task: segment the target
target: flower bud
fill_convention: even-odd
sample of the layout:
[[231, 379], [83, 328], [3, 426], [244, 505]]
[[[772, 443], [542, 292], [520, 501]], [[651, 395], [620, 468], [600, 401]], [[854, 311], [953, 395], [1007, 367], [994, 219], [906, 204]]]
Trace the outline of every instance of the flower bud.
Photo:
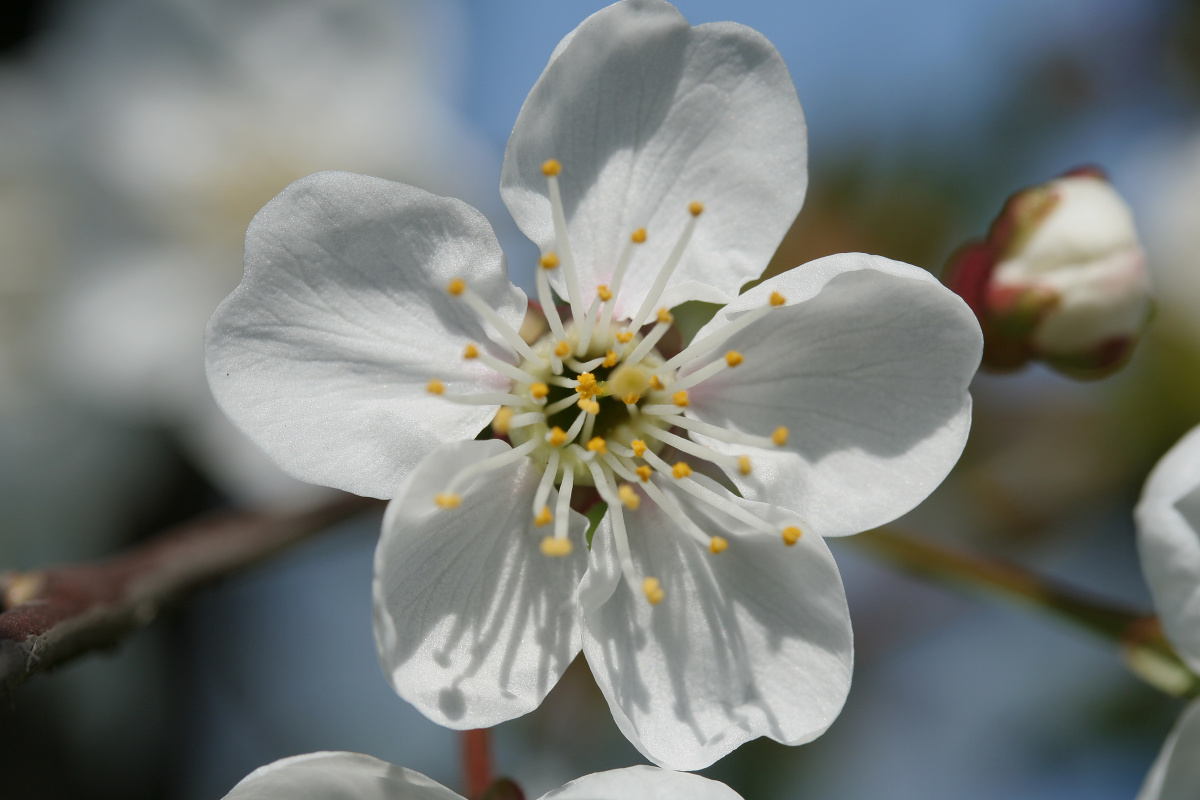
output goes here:
[[1120, 368], [1128, 358], [1153, 308], [1145, 261], [1130, 209], [1099, 170], [1078, 169], [1047, 183], [1020, 191], [1009, 199], [985, 240], [967, 244], [952, 257], [946, 272], [946, 284], [967, 301], [979, 319], [985, 337], [984, 366], [999, 371], [1018, 369], [1031, 359], [1039, 359], [1065, 374], [1084, 379], [1104, 377]]

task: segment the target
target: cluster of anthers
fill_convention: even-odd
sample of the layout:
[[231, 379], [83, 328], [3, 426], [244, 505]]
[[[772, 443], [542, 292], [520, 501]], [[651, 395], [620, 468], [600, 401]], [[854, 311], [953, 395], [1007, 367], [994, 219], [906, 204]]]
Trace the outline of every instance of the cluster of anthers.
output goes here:
[[[429, 380], [427, 391], [457, 403], [501, 405], [491, 425], [494, 434], [510, 439], [512, 451], [471, 465], [456, 475], [434, 501], [444, 510], [461, 504], [460, 490], [473, 477], [528, 457], [545, 469], [532, 506], [535, 526], [554, 525], [540, 544], [545, 556], [564, 556], [573, 552], [566, 522], [574, 486], [593, 486], [608, 506], [623, 577], [637, 585], [623, 513], [635, 513], [647, 498], [713, 554], [720, 554], [730, 545], [724, 537], [706, 534], [651, 480], [656, 473], [688, 493], [756, 529], [778, 535], [790, 547], [801, 537], [801, 529], [791, 525], [781, 530], [692, 478], [688, 455], [748, 475], [752, 469], [751, 456], [721, 454], [672, 430], [692, 431], [717, 440], [759, 448], [781, 447], [787, 443], [788, 430], [779, 426], [769, 437], [746, 434], [685, 416], [690, 390], [718, 373], [741, 365], [744, 356], [733, 350], [682, 377], [683, 367], [718, 350], [727, 340], [787, 301], [774, 292], [766, 306], [745, 314], [719, 330], [697, 340], [667, 360], [655, 348], [674, 322], [668, 308], [654, 309], [688, 245], [704, 206], [699, 202], [689, 203], [687, 223], [637, 312], [622, 324], [614, 319], [616, 300], [636, 248], [648, 238], [644, 227], [632, 231], [619, 256], [610, 285], [599, 285], [590, 303], [585, 302], [571, 253], [558, 180], [562, 165], [551, 158], [541, 168], [547, 178], [558, 250], [543, 253], [535, 281], [550, 331], [534, 344], [527, 343], [461, 277], [450, 281], [446, 291], [462, 300], [503, 336], [518, 365], [493, 357], [474, 344], [467, 344], [462, 358], [481, 362], [512, 380], [510, 392], [453, 396], [437, 378]], [[551, 294], [548, 273], [561, 268], [572, 318], [564, 323]], [[664, 593], [658, 578], [644, 577], [641, 588], [651, 604], [661, 602]], [[684, 457], [671, 463], [659, 455], [668, 446]], [[547, 505], [552, 486], [559, 487], [556, 508]], [[643, 335], [640, 330], [653, 320], [653, 327]]]

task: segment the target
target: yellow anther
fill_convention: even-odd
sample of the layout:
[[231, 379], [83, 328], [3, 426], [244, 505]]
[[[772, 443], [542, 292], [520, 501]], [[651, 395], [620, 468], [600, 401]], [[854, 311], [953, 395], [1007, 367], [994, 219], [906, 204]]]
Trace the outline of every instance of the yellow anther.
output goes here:
[[795, 545], [802, 535], [802, 532], [800, 528], [795, 526], [788, 526], [783, 529], [782, 533], [782, 537], [785, 545], [790, 546]]
[[698, 201], [693, 201], [689, 204], [688, 209], [692, 216], [697, 217], [704, 212], [704, 204]]
[[618, 360], [618, 356], [615, 351], [609, 350], [606, 354], [605, 360], [601, 364], [602, 367], [609, 368], [615, 366]]
[[612, 294], [607, 285], [599, 285], [597, 288], [597, 295], [602, 302], [606, 302], [612, 299]]
[[627, 405], [635, 405], [639, 402], [640, 398], [638, 394], [630, 392], [632, 393], [628, 393], [621, 398], [623, 403]]
[[631, 440], [630, 446], [633, 451], [635, 457], [642, 457], [647, 450], [647, 446], [644, 440], [638, 439]]
[[426, 388], [429, 393], [436, 395], [440, 395], [444, 393], [445, 389], [445, 384], [441, 381], [435, 378], [430, 380], [427, 384]]
[[606, 440], [599, 436], [595, 436], [587, 442], [586, 449], [590, 452], [594, 452], [602, 454], [607, 453], [607, 449]]
[[638, 510], [640, 503], [640, 497], [634, 489], [628, 484], [623, 484], [618, 489], [618, 497], [624, 506], [632, 511]]
[[641, 465], [636, 468], [636, 473], [643, 482], [648, 482], [652, 475], [652, 468], [648, 465]]
[[647, 599], [652, 605], [656, 605], [662, 601], [664, 597], [664, 593], [659, 580], [653, 577], [646, 577], [643, 582], [643, 591]]
[[557, 343], [554, 349], [554, 354], [560, 358], [565, 358], [570, 352], [570, 346], [568, 342], [564, 340]]
[[455, 493], [439, 493], [434, 496], [434, 501], [436, 505], [443, 509], [452, 509], [458, 507], [461, 503], [462, 497]]
[[751, 473], [752, 469], [751, 461], [749, 457], [750, 456], [742, 455], [738, 457], [738, 462], [739, 472], [743, 475], [747, 475]]
[[511, 419], [513, 415], [513, 410], [509, 407], [504, 406], [499, 409], [493, 419], [491, 426], [495, 433], [502, 436], [508, 434]]
[[549, 387], [546, 383], [540, 382], [530, 384], [530, 396], [535, 399], [543, 399], [547, 397], [549, 393]]
[[543, 162], [542, 167], [542, 171], [545, 176], [549, 177], [558, 175], [561, 171], [561, 163], [556, 159], [551, 158]]
[[651, 376], [649, 382], [652, 389], [657, 390], [661, 390], [665, 387], [657, 374]]
[[575, 387], [575, 391], [584, 399], [591, 399], [601, 392], [594, 374], [585, 371], [577, 376], [578, 385]]
[[680, 390], [672, 395], [672, 402], [679, 407], [687, 407], [689, 404], [689, 398], [686, 390]]
[[541, 527], [552, 522], [554, 518], [549, 506], [543, 506], [534, 519], [535, 526]]
[[479, 354], [479, 350], [475, 344], [469, 343], [465, 346], [463, 353], [463, 358], [469, 360], [477, 358]]
[[574, 549], [570, 539], [565, 537], [559, 538], [552, 536], [546, 536], [541, 543], [540, 548], [543, 555], [550, 557], [564, 557], [570, 555]]
[[739, 352], [731, 350], [725, 354], [725, 361], [729, 367], [736, 367], [744, 361], [744, 357]]
[[629, 331], [623, 331], [616, 334], [616, 338], [619, 343], [625, 344], [629, 343], [633, 338], [633, 333]]
[[645, 228], [639, 228], [631, 233], [631, 241], [638, 244], [646, 242], [647, 234]]
[[464, 280], [460, 278], [454, 278], [447, 284], [447, 292], [453, 296], [458, 296], [462, 294], [466, 287], [466, 284]]
[[769, 299], [770, 305], [776, 307], [784, 305], [786, 303], [786, 299], [783, 295], [774, 290], [771, 294]]
[[548, 443], [555, 447], [559, 447], [566, 443], [567, 439], [566, 433], [561, 427], [555, 426], [549, 433], [547, 439]]
[[657, 321], [662, 324], [671, 324], [673, 321], [673, 317], [667, 308], [663, 307], [657, 311]]
[[709, 548], [710, 552], [717, 555], [727, 549], [728, 543], [726, 539], [720, 536], [713, 536], [710, 541]]
[[557, 254], [553, 251], [549, 251], [541, 256], [539, 260], [539, 264], [543, 269], [550, 270], [557, 268], [560, 264], [560, 260]]
[[679, 461], [673, 466], [672, 471], [675, 478], [680, 479], [686, 478], [692, 474], [692, 469], [685, 461]]
[[582, 399], [578, 401], [577, 406], [581, 409], [594, 416], [599, 414], [600, 410], [600, 405], [596, 400]]
[[772, 433], [771, 438], [774, 444], [781, 447], [787, 444], [789, 433], [788, 429], [784, 426], [780, 426]]

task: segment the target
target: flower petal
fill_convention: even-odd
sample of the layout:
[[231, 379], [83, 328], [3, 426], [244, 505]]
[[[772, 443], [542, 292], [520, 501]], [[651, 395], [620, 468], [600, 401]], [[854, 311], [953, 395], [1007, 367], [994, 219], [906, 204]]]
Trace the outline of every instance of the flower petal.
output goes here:
[[[744, 354], [744, 363], [707, 380], [691, 390], [688, 414], [704, 421], [759, 435], [770, 435], [779, 425], [790, 429], [787, 446], [779, 450], [752, 450], [753, 473], [745, 477], [733, 469], [729, 475], [745, 496], [790, 508], [821, 536], [849, 535], [888, 522], [917, 505], [941, 482], [961, 454], [970, 428], [971, 399], [967, 387], [979, 363], [982, 344], [978, 323], [965, 303], [921, 269], [875, 256], [841, 253], [806, 264], [760, 284], [723, 309], [695, 337], [701, 339], [748, 310], [763, 307], [773, 291], [782, 294], [788, 302], [731, 338], [726, 346]], [[725, 453], [748, 453], [748, 448], [694, 435], [697, 440]]]
[[225, 800], [352, 800], [463, 800], [459, 795], [421, 774], [367, 755], [347, 752], [319, 752], [285, 758], [257, 769], [241, 781], [225, 796]]
[[746, 281], [759, 275], [800, 210], [807, 182], [805, 122], [790, 75], [775, 48], [759, 32], [730, 22], [691, 27], [673, 6], [659, 0], [615, 3], [588, 18], [561, 43], [521, 109], [506, 151], [501, 180], [501, 194], [522, 231], [544, 250], [557, 250], [542, 162], [553, 157], [562, 163], [560, 182], [570, 239], [584, 292], [609, 281], [621, 251], [635, 228], [646, 227], [649, 239], [636, 250], [617, 303], [618, 316], [635, 313], [688, 220], [688, 203], [700, 201], [707, 207], [661, 304], [669, 307], [689, 299], [728, 302]]
[[1196, 757], [1200, 750], [1200, 701], [1193, 701], [1184, 711], [1165, 742], [1138, 795], [1136, 800], [1195, 800], [1200, 789], [1200, 758]]
[[503, 440], [448, 443], [430, 454], [410, 475], [386, 512], [375, 563], [374, 598], [376, 643], [383, 668], [395, 691], [435, 722], [456, 729], [488, 727], [535, 709], [580, 649], [577, 590], [586, 564], [586, 518], [571, 511], [570, 532], [575, 551], [567, 557], [547, 557], [540, 552], [540, 539], [550, 531], [533, 525], [532, 505], [542, 470], [527, 458], [479, 476], [462, 491], [458, 508], [440, 510], [433, 501], [466, 466], [512, 450]]
[[1192, 670], [1200, 672], [1200, 426], [1188, 433], [1158, 462], [1147, 481], [1135, 513], [1138, 530], [1138, 546], [1142, 567], [1167, 636], [1182, 658]]
[[439, 377], [452, 393], [506, 391], [510, 380], [460, 355], [470, 340], [502, 357], [506, 354], [466, 305], [445, 292], [449, 280], [461, 276], [493, 305], [508, 325], [519, 327], [526, 307], [525, 295], [509, 283], [503, 257], [486, 220], [471, 207], [406, 185], [347, 173], [325, 172], [295, 182], [260, 211], [247, 230], [245, 277], [209, 321], [206, 338], [209, 383], [220, 405], [245, 433], [294, 477], [364, 495], [390, 497], [408, 470], [441, 442], [472, 438], [486, 425], [498, 407], [458, 405], [425, 392], [428, 380]]
[[633, 798], [653, 798], [657, 800], [740, 800], [740, 795], [721, 783], [696, 775], [671, 771], [644, 765], [591, 774], [570, 782], [562, 787], [543, 796], [542, 800], [629, 800]]
[[[756, 531], [665, 483], [662, 487], [705, 532], [726, 536], [729, 549], [714, 556], [647, 498], [625, 518], [635, 565], [644, 575], [659, 578], [665, 597], [652, 607], [638, 587], [615, 581], [614, 531], [607, 516], [594, 536], [588, 571], [579, 593], [584, 616], [583, 650], [620, 729], [645, 756], [666, 767], [690, 770], [707, 766], [748, 740], [764, 735], [787, 744], [802, 744], [819, 736], [839, 713], [849, 688], [853, 656], [850, 620], [839, 572], [821, 537], [805, 534], [794, 547], [786, 548], [780, 537]], [[780, 527], [797, 524], [794, 516], [778, 508], [733, 498], [740, 507]], [[695, 474], [700, 483], [723, 492], [715, 483]]]

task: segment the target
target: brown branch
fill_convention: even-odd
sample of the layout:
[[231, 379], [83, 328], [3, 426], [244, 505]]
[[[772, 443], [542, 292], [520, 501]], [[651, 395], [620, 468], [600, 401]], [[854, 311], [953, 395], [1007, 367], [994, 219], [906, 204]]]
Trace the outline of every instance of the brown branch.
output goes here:
[[0, 574], [0, 598], [3, 602], [0, 618], [0, 700], [9, 696], [17, 685], [30, 676], [92, 650], [112, 646], [133, 631], [149, 624], [164, 608], [215, 581], [261, 561], [295, 543], [361, 511], [381, 506], [381, 501], [346, 495], [316, 509], [289, 513], [222, 513], [179, 525], [123, 553], [100, 562], [49, 568], [32, 572]]

